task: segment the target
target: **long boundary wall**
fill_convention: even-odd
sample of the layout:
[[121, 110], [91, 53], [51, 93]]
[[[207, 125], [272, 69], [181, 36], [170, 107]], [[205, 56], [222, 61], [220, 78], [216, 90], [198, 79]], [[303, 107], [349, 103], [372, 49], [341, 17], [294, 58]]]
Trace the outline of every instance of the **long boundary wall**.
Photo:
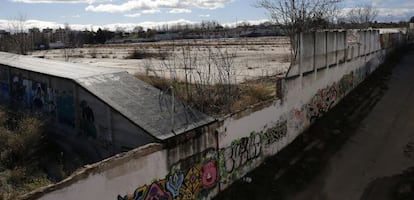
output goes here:
[[164, 144], [151, 144], [86, 167], [60, 183], [37, 190], [24, 196], [25, 199], [105, 199], [130, 200], [160, 198], [158, 199], [209, 199], [258, 166], [267, 158], [276, 154], [290, 143], [316, 120], [329, 110], [378, 67], [391, 49], [403, 41], [401, 36], [396, 34], [380, 35], [378, 31], [362, 31], [354, 32], [328, 31], [300, 35], [298, 59], [284, 78], [275, 84], [283, 89], [283, 98], [261, 103], [220, 119], [215, 123], [186, 135], [171, 139]]

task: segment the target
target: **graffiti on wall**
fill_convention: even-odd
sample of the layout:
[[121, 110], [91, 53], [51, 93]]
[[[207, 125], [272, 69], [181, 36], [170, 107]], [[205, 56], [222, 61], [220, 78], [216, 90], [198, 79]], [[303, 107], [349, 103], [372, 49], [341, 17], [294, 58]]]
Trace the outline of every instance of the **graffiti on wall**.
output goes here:
[[[195, 156], [200, 158], [198, 162], [187, 169], [182, 169], [181, 164], [174, 164], [168, 175], [163, 179], [152, 182], [149, 186], [145, 185], [137, 188], [133, 194], [126, 195], [124, 196], [118, 195], [117, 200], [147, 200], [154, 199], [173, 200], [171, 199], [190, 200], [197, 199], [208, 196], [209, 192], [216, 186], [218, 179], [218, 175], [216, 155], [214, 149], [212, 149]], [[191, 162], [195, 160], [190, 158], [181, 162], [189, 162], [187, 160]]]
[[310, 122], [309, 121], [307, 117], [307, 114], [305, 110], [305, 106], [304, 106], [299, 109], [293, 109], [290, 114], [289, 127], [291, 127], [295, 130], [302, 130], [303, 128], [308, 126]]
[[0, 101], [8, 101], [9, 97], [9, 74], [8, 70], [4, 68], [0, 68]]
[[353, 72], [343, 76], [339, 82], [335, 82], [330, 86], [319, 90], [312, 98], [309, 102], [298, 109], [293, 109], [290, 113], [290, 119], [289, 126], [297, 130], [301, 130], [306, 127], [312, 123], [317, 119], [322, 116], [327, 112], [348, 92], [354, 87], [355, 83], [355, 77]]
[[221, 169], [227, 173], [232, 173], [236, 170], [252, 161], [253, 160], [259, 157], [262, 151], [261, 139], [261, 135], [257, 133], [253, 132], [250, 136], [238, 139], [232, 142], [230, 146], [221, 150], [220, 151], [220, 158], [223, 159], [221, 163]]
[[307, 113], [308, 120], [312, 123], [318, 118], [322, 116], [332, 108], [335, 103], [347, 93], [354, 85], [354, 73], [352, 72], [344, 76], [343, 76], [339, 82], [334, 82], [334, 84], [329, 87], [319, 90], [315, 95], [310, 101], [309, 103], [305, 105], [305, 109]]
[[75, 106], [73, 94], [73, 91], [69, 90], [60, 90], [56, 89], [55, 91], [56, 105], [57, 118], [59, 123], [68, 125], [73, 128], [75, 127]]
[[92, 109], [89, 105], [87, 101], [83, 100], [80, 103], [81, 114], [80, 119], [80, 136], [84, 136], [88, 137], [97, 138], [97, 130], [95, 124], [95, 117], [94, 113]]
[[30, 102], [30, 97], [32, 96], [30, 88], [32, 87], [32, 84], [30, 80], [25, 79], [20, 76], [15, 75], [12, 79], [11, 92], [12, 103], [15, 105], [24, 106], [22, 107], [27, 107]]
[[11, 81], [11, 87], [8, 86], [8, 74], [6, 69], [0, 69], [0, 86], [2, 98], [5, 94], [9, 94], [10, 89], [10, 97], [12, 105], [21, 108], [30, 109], [34, 111], [40, 111], [53, 117], [56, 116], [59, 123], [68, 125], [73, 128], [75, 127], [75, 104], [72, 90], [66, 90], [52, 89], [45, 83], [40, 82], [28, 79], [19, 74], [12, 75]]
[[240, 176], [240, 169], [246, 166], [251, 166], [254, 160], [260, 157], [263, 149], [264, 148], [277, 142], [287, 135], [287, 121], [277, 122], [273, 127], [260, 132], [252, 132], [249, 137], [244, 137], [233, 141], [229, 147], [224, 148], [219, 151], [219, 160], [220, 176], [222, 180], [234, 179]]
[[55, 111], [55, 105], [54, 100], [53, 89], [50, 88], [44, 83], [34, 81], [24, 78], [20, 75], [14, 75], [12, 79], [11, 92], [10, 91], [13, 105], [18, 106], [22, 108], [26, 108], [31, 109], [45, 113], [53, 114]]

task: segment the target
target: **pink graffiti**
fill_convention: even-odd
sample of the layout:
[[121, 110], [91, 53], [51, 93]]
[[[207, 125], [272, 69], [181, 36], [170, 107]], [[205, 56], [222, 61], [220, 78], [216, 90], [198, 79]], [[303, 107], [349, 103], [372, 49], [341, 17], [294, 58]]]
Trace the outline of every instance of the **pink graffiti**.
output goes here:
[[202, 182], [204, 187], [206, 188], [210, 188], [215, 186], [217, 179], [217, 171], [216, 162], [214, 161], [210, 161], [204, 165], [202, 169]]

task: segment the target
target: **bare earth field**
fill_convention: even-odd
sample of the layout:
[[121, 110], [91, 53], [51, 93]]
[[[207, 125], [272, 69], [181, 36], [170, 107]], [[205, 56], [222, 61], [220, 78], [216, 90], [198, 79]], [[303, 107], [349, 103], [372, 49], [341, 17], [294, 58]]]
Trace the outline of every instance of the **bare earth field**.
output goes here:
[[139, 73], [149, 75], [154, 75], [162, 77], [183, 79], [186, 73], [190, 81], [198, 81], [202, 79], [211, 79], [211, 83], [218, 82], [223, 73], [231, 75], [232, 80], [230, 81], [239, 83], [248, 80], [255, 79], [262, 76], [271, 76], [279, 74], [284, 74], [288, 70], [289, 64], [290, 45], [287, 37], [261, 37], [257, 38], [210, 39], [198, 40], [184, 40], [138, 43], [93, 45], [89, 45], [82, 48], [46, 50], [32, 52], [32, 56], [41, 57], [48, 59], [61, 60], [75, 63], [79, 63], [108, 68], [115, 68], [127, 71], [132, 74]]

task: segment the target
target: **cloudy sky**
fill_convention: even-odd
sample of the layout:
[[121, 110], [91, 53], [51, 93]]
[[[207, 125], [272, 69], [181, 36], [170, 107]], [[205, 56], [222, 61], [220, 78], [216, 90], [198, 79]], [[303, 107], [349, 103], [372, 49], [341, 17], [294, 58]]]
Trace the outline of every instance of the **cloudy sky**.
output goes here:
[[[9, 21], [17, 18], [22, 15], [27, 21], [28, 26], [36, 26], [42, 28], [48, 27], [55, 28], [67, 22], [72, 28], [79, 29], [103, 27], [113, 29], [117, 27], [124, 27], [130, 29], [138, 24], [147, 28], [163, 24], [188, 23], [193, 23], [200, 22], [204, 20], [216, 20], [223, 24], [234, 24], [235, 22], [248, 21], [252, 23], [259, 23], [267, 20], [268, 16], [263, 9], [257, 8], [253, 6], [257, 0], [0, 0], [0, 29], [7, 29], [9, 25]], [[372, 4], [380, 10], [377, 21], [394, 21], [407, 20], [414, 15], [414, 0], [344, 0], [340, 8], [346, 9], [362, 2], [368, 3]]]

